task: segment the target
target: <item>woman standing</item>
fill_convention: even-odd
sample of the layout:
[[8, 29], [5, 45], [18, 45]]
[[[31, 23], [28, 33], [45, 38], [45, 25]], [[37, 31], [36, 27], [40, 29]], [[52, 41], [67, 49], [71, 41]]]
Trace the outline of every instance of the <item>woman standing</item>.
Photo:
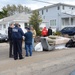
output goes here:
[[36, 33], [35, 29], [31, 26], [31, 31], [33, 35], [32, 42], [32, 46], [33, 48], [31, 49], [35, 50], [34, 45], [34, 38], [36, 37]]

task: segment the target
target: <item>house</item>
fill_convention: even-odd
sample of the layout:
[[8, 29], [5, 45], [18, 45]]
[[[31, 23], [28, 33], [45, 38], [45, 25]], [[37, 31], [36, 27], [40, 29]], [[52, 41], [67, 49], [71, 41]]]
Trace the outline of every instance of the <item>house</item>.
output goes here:
[[42, 8], [38, 9], [38, 11], [40, 15], [41, 16], [43, 21], [41, 22], [44, 23], [45, 23], [47, 28], [50, 27], [52, 27], [53, 30], [58, 30], [58, 31], [65, 27], [69, 27], [67, 26], [71, 27], [69, 26], [75, 26], [75, 6], [74, 5], [70, 5], [61, 3], [56, 3], [58, 4], [49, 5], [51, 6], [46, 6]]
[[8, 34], [8, 27], [11, 22], [16, 23], [16, 22], [20, 24], [23, 31], [25, 32], [26, 31], [25, 28], [28, 24], [29, 26], [29, 20], [30, 14], [26, 14], [23, 12], [24, 13], [16, 14], [12, 16], [7, 17], [0, 20], [0, 33], [4, 34]]

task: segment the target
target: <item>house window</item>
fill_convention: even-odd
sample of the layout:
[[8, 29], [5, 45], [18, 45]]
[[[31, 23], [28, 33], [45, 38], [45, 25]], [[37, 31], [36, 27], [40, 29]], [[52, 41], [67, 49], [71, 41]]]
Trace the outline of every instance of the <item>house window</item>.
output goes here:
[[73, 11], [73, 8], [72, 9]]
[[4, 30], [6, 27], [5, 23], [3, 26]]
[[43, 16], [43, 19], [45, 19], [45, 16]]
[[2, 25], [0, 25], [0, 30], [2, 30]]
[[73, 18], [71, 18], [71, 25], [73, 25]]
[[48, 12], [48, 9], [46, 9], [46, 12]]
[[61, 8], [58, 6], [57, 9], [58, 10]]
[[43, 11], [42, 9], [42, 16], [44, 12]]
[[50, 20], [50, 24], [51, 26], [55, 26], [56, 24], [56, 20]]
[[24, 23], [24, 28], [28, 26], [28, 24], [26, 23]]
[[62, 6], [63, 11], [64, 10], [64, 6]]

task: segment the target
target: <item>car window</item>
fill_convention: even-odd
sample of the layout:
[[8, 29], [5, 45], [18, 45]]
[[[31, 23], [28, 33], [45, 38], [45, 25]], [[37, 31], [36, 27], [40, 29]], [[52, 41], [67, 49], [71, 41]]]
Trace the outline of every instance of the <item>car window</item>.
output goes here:
[[72, 30], [71, 26], [69, 29], [68, 27], [68, 30]]
[[67, 30], [67, 28], [62, 29], [65, 30]]

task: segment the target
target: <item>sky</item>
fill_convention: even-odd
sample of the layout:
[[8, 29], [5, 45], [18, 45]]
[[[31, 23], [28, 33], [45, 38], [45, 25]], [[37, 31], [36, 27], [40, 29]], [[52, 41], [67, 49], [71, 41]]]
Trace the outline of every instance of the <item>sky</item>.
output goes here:
[[[2, 7], [8, 5], [6, 4], [12, 5], [13, 4], [17, 5], [20, 4], [24, 6], [26, 6], [33, 10], [41, 8], [45, 6], [48, 6], [52, 4], [50, 4], [39, 2], [32, 0], [0, 0], [0, 9], [1, 11]], [[39, 0], [42, 1], [49, 2], [54, 4], [59, 3], [64, 3], [68, 4], [75, 5], [75, 0]]]

